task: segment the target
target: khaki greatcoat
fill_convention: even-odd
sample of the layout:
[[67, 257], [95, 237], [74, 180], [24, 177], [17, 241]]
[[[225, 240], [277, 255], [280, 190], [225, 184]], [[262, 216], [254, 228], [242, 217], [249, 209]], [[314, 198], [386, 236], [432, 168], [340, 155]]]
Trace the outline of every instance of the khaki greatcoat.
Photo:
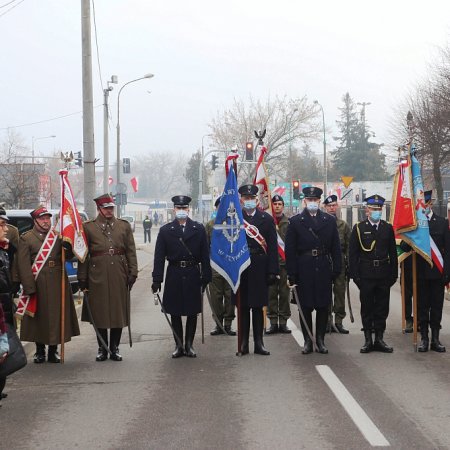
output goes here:
[[[20, 278], [25, 294], [37, 293], [37, 310], [34, 317], [24, 316], [21, 326], [21, 340], [40, 343], [48, 345], [58, 345], [61, 340], [61, 286], [62, 272], [61, 257], [62, 247], [60, 238], [56, 242], [44, 266], [35, 281], [31, 267], [45, 239], [45, 235], [34, 228], [20, 236], [17, 258], [17, 265]], [[70, 285], [66, 274], [65, 293], [65, 342], [70, 341], [72, 336], [76, 336], [80, 334], [77, 318]]]
[[[110, 221], [99, 215], [95, 220], [88, 221], [83, 224], [88, 243], [89, 253], [84, 263], [78, 265], [78, 280], [88, 283], [89, 304], [91, 309], [95, 325], [99, 328], [122, 328], [129, 325], [127, 290], [129, 276], [137, 276], [138, 272], [136, 249], [132, 230], [129, 222], [114, 217]], [[83, 308], [82, 321], [89, 321], [87, 311]], [[110, 248], [118, 250], [123, 254], [108, 254]]]

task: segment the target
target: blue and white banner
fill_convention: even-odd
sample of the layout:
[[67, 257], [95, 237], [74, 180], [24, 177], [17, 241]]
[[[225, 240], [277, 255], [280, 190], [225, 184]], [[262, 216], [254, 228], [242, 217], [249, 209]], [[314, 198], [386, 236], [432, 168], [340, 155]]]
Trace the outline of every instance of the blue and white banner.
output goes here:
[[222, 194], [214, 226], [212, 231], [211, 244], [211, 266], [221, 275], [225, 278], [230, 285], [235, 294], [239, 287], [241, 274], [250, 264], [250, 255], [247, 243], [244, 227], [243, 217], [238, 194], [236, 176], [232, 166], [229, 171], [223, 194]]

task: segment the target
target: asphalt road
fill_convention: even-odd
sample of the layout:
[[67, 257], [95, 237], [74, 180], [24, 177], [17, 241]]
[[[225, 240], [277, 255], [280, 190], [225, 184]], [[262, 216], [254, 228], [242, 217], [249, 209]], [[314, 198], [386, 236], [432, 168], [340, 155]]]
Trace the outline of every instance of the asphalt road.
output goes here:
[[[201, 331], [199, 325], [195, 343], [198, 358], [171, 359], [174, 342], [167, 324], [150, 292], [153, 245], [142, 245], [142, 232], [137, 228], [138, 255], [141, 270], [132, 294], [132, 317], [133, 347], [129, 349], [126, 329], [121, 347], [124, 362], [95, 362], [97, 347], [94, 332], [88, 324], [81, 323], [81, 335], [66, 345], [65, 365], [31, 364], [8, 380], [6, 390], [9, 395], [0, 410], [0, 449], [274, 449], [361, 449], [388, 445], [397, 449], [450, 448], [450, 435], [447, 431], [450, 413], [450, 353], [413, 353], [412, 336], [401, 333], [399, 286], [393, 288], [386, 341], [395, 347], [394, 354], [359, 354], [359, 348], [363, 344], [356, 287], [352, 287], [355, 324], [345, 319], [350, 335], [327, 335], [328, 355], [301, 355], [300, 334], [265, 336], [265, 344], [272, 354], [267, 357], [252, 354], [242, 357], [236, 357], [237, 338], [225, 336], [210, 337], [209, 331], [214, 325], [209, 313], [205, 315], [205, 344], [201, 344]], [[450, 305], [445, 301], [442, 335], [442, 343], [449, 345]], [[292, 307], [292, 328], [299, 326], [296, 308]]]

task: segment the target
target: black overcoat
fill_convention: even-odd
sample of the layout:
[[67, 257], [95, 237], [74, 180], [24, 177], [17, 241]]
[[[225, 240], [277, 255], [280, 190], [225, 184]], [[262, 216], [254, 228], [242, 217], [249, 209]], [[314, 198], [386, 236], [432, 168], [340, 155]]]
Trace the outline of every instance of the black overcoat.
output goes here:
[[379, 222], [377, 231], [374, 230], [371, 223], [367, 219], [354, 225], [350, 239], [349, 250], [349, 265], [350, 277], [356, 281], [363, 279], [395, 280], [398, 276], [398, 263], [395, 237], [392, 225], [383, 220]]
[[[156, 243], [154, 256], [153, 281], [162, 283], [164, 279], [164, 272], [165, 260], [169, 260], [164, 287], [163, 302], [165, 310], [169, 314], [180, 316], [194, 315], [201, 312], [201, 290], [202, 278], [206, 284], [211, 281], [211, 271], [209, 255], [209, 248], [207, 242], [204, 225], [187, 218], [184, 233], [177, 219], [160, 228]], [[169, 262], [190, 261], [195, 260], [198, 264], [191, 267], [179, 267]], [[184, 241], [186, 248], [182, 243], [180, 239]], [[200, 274], [200, 265], [202, 272]]]
[[[250, 216], [243, 212], [243, 217], [249, 224], [258, 228], [259, 232], [265, 239], [267, 246], [267, 254], [263, 251], [261, 246], [252, 238], [246, 235], [248, 248], [249, 247], [251, 262], [250, 266], [242, 273], [240, 288], [241, 302], [242, 306], [251, 307], [262, 307], [268, 305], [268, 289], [267, 278], [268, 274], [279, 275], [279, 269], [276, 230], [274, 220], [269, 214], [256, 210], [254, 215]], [[235, 301], [234, 295], [232, 300]]]
[[[342, 260], [340, 243], [336, 220], [333, 216], [321, 211], [317, 212], [315, 220], [305, 208], [303, 212], [291, 218], [287, 231], [285, 247], [287, 275], [296, 279], [300, 303], [307, 308], [322, 308], [328, 306], [332, 299], [332, 279], [340, 274], [342, 266]], [[313, 250], [317, 250], [320, 254], [316, 256], [311, 255]]]

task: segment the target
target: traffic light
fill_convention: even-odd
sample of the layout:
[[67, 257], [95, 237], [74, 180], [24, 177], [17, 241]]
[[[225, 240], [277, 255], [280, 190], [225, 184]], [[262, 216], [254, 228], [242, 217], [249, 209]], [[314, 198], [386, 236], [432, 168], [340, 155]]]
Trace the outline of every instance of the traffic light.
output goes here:
[[297, 200], [299, 200], [301, 199], [300, 188], [300, 182], [297, 180], [293, 180], [295, 181], [292, 181], [293, 194], [293, 198]]
[[80, 151], [75, 153], [75, 159], [74, 157], [75, 163], [76, 165], [80, 167], [84, 167], [83, 166], [82, 152]]
[[214, 155], [212, 155], [211, 160], [211, 169], [214, 171], [218, 166], [218, 156]]
[[127, 203], [127, 194], [113, 194], [112, 196], [114, 204], [117, 205], [126, 205]]
[[254, 151], [253, 142], [248, 142], [246, 143], [245, 156], [245, 160], [248, 161], [253, 161], [254, 159]]
[[130, 173], [131, 168], [130, 163], [130, 158], [123, 158], [123, 173], [126, 174]]
[[365, 201], [366, 197], [366, 189], [361, 189], [361, 197], [363, 202]]

